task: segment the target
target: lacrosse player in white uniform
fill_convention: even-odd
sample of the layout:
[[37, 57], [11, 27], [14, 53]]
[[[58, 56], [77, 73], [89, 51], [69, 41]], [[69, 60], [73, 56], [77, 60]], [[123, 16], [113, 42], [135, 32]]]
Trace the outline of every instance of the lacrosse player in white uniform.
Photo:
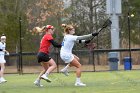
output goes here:
[[74, 44], [75, 42], [84, 43], [88, 43], [89, 41], [85, 39], [88, 39], [93, 36], [97, 36], [98, 34], [97, 32], [86, 35], [80, 36], [72, 35], [75, 33], [75, 29], [73, 25], [69, 25], [63, 24], [62, 25], [64, 28], [64, 36], [61, 49], [60, 52], [60, 56], [62, 60], [66, 63], [68, 63], [68, 65], [61, 70], [61, 71], [63, 74], [68, 75], [67, 69], [72, 66], [76, 67], [76, 79], [75, 86], [86, 86], [86, 84], [82, 83], [80, 79], [81, 75], [81, 65], [79, 61], [79, 58], [75, 55], [72, 53], [72, 48], [73, 50]]
[[6, 43], [5, 44], [6, 40], [6, 36], [2, 35], [4, 36], [1, 36], [0, 49], [0, 84], [3, 83], [7, 82], [8, 81], [4, 79], [4, 73], [5, 65], [6, 61], [4, 57], [6, 55], [4, 54], [9, 55], [9, 53], [6, 49], [5, 51]]

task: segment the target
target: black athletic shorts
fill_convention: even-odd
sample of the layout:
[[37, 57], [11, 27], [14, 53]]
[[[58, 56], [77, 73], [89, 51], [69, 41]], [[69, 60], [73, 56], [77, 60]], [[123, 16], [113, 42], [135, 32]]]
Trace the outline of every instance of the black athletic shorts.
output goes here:
[[43, 62], [48, 62], [51, 58], [48, 54], [41, 52], [40, 51], [37, 55], [38, 63]]

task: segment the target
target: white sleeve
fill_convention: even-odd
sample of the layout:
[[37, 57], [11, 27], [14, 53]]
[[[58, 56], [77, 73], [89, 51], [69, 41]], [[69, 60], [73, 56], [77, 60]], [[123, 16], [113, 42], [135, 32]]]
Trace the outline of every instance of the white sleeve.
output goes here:
[[2, 43], [0, 41], [0, 49], [2, 49]]
[[75, 35], [69, 37], [72, 41], [76, 41], [78, 37], [79, 36], [73, 36]]
[[86, 39], [92, 37], [92, 34], [87, 34], [89, 35], [78, 36], [77, 40], [81, 40]]

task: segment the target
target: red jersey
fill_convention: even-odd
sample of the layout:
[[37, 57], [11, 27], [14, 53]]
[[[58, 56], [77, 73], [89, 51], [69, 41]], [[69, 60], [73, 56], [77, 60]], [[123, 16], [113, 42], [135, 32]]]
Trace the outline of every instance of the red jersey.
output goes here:
[[51, 34], [45, 34], [42, 39], [40, 43], [40, 47], [39, 52], [47, 53], [48, 54], [50, 49], [51, 43], [49, 40], [53, 40], [53, 38]]

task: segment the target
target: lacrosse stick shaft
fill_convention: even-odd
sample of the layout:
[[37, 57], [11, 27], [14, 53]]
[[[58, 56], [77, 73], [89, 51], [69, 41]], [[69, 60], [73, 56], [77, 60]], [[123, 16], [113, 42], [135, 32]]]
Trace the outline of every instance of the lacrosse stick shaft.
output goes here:
[[[103, 25], [102, 28], [97, 31], [99, 33], [104, 29], [112, 24], [112, 23], [108, 18]], [[94, 36], [90, 39], [91, 42], [92, 38], [93, 40], [95, 36]]]
[[[100, 33], [104, 28], [103, 27], [96, 32]], [[95, 36], [93, 36], [90, 40], [90, 41], [94, 39]]]

